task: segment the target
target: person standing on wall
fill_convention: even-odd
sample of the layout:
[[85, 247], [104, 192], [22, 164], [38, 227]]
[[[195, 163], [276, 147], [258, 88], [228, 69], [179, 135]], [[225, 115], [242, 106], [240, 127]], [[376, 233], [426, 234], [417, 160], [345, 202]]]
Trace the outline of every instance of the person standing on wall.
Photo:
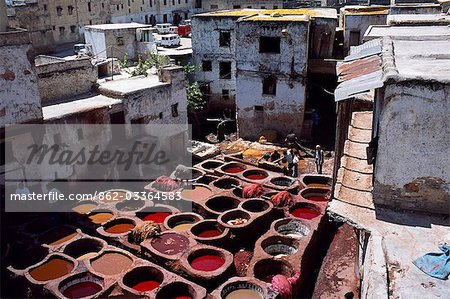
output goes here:
[[315, 159], [316, 169], [318, 174], [322, 174], [322, 168], [324, 161], [324, 151], [322, 150], [320, 145], [316, 145], [315, 154]]

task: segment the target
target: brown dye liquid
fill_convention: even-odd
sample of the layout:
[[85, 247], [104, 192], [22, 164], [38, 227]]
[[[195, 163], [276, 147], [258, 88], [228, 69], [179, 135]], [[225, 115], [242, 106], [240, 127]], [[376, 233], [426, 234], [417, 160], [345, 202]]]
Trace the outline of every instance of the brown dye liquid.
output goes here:
[[330, 188], [330, 186], [326, 184], [314, 183], [310, 183], [312, 184], [308, 184], [307, 187], [311, 187], [322, 188]]
[[182, 223], [184, 224], [179, 224], [172, 228], [172, 230], [177, 231], [186, 231], [190, 229], [194, 224], [195, 223]]
[[205, 199], [209, 197], [213, 194], [211, 190], [205, 187], [201, 186], [194, 186], [193, 185], [194, 189], [184, 189], [181, 193], [181, 197], [184, 198], [195, 201], [200, 201]]
[[98, 213], [95, 213], [91, 215], [89, 215], [89, 219], [95, 224], [99, 224], [104, 223], [111, 219], [113, 216], [113, 214], [106, 212], [102, 212]]
[[113, 234], [118, 234], [125, 233], [132, 230], [135, 226], [134, 224], [128, 223], [120, 223], [111, 226], [104, 230], [108, 233]]
[[88, 204], [82, 204], [78, 205], [73, 208], [72, 207], [72, 211], [76, 212], [80, 214], [86, 214], [97, 206], [96, 204], [90, 204], [86, 203]]
[[78, 260], [86, 260], [96, 256], [99, 253], [97, 252], [90, 252], [86, 253], [76, 258]]
[[259, 293], [254, 290], [248, 289], [239, 289], [229, 293], [229, 294], [225, 296], [225, 299], [263, 299], [263, 297]]
[[74, 266], [72, 262], [66, 260], [61, 258], [56, 257], [54, 258], [50, 258], [47, 262], [35, 268], [29, 272], [34, 279], [38, 281], [46, 281], [56, 279], [61, 277], [69, 273], [73, 270]]
[[91, 260], [91, 265], [94, 270], [99, 273], [106, 275], [114, 275], [118, 274], [127, 269], [132, 265], [132, 260], [127, 256], [120, 253], [114, 252], [109, 252], [102, 255], [98, 258], [92, 261]]
[[151, 240], [151, 244], [154, 249], [164, 254], [171, 255], [177, 254], [183, 251], [189, 247], [189, 239], [185, 236], [173, 233], [167, 233], [169, 234], [164, 234]]

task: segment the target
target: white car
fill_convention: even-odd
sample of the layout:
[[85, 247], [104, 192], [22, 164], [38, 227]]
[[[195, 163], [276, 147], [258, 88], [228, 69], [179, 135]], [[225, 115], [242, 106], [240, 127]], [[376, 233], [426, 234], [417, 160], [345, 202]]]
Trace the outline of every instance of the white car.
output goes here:
[[179, 46], [180, 44], [180, 37], [176, 34], [166, 34], [168, 35], [161, 36], [161, 41], [160, 39], [159, 45], [165, 47], [170, 47]]
[[155, 26], [159, 34], [166, 34], [170, 33], [170, 27], [173, 25], [169, 23], [163, 23], [161, 24], [156, 24], [156, 26]]

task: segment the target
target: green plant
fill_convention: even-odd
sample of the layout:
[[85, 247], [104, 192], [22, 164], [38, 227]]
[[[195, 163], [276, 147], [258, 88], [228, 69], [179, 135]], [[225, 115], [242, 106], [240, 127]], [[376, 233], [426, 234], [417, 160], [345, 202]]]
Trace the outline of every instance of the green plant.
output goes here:
[[125, 53], [124, 58], [123, 56], [123, 60], [120, 60], [119, 58], [118, 65], [119, 63], [120, 68], [124, 68], [128, 67], [129, 62], [128, 59], [128, 53]]
[[191, 83], [187, 81], [186, 82], [187, 106], [189, 111], [193, 112], [197, 111], [202, 110], [204, 109], [206, 105], [206, 101], [203, 96], [203, 94], [198, 83], [198, 82]]
[[[138, 56], [138, 60], [134, 67], [135, 68], [130, 71], [126, 71], [132, 76], [138, 76], [142, 75], [147, 76], [148, 74], [148, 70], [149, 70], [153, 67], [157, 68], [158, 69], [164, 66], [169, 64], [170, 61], [168, 57], [149, 51], [145, 60]], [[124, 61], [128, 62], [128, 55], [124, 56]]]

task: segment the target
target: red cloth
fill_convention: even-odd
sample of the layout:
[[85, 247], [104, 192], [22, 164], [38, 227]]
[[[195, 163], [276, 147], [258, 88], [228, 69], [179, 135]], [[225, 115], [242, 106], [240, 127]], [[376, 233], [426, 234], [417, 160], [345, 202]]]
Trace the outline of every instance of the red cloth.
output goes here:
[[251, 184], [251, 185], [244, 187], [242, 193], [242, 197], [245, 198], [255, 198], [259, 197], [264, 194], [264, 189], [262, 185], [258, 184]]
[[179, 188], [179, 184], [173, 179], [169, 177], [165, 176], [161, 176], [156, 179], [154, 184], [153, 185], [154, 188], [161, 191], [172, 191], [178, 188]]
[[270, 200], [274, 205], [276, 207], [283, 207], [288, 206], [293, 204], [294, 200], [291, 194], [287, 191], [281, 191], [276, 194], [272, 196], [271, 196]]
[[288, 278], [285, 276], [280, 274], [276, 275], [272, 278], [271, 287], [274, 291], [278, 292], [281, 299], [288, 299], [295, 298], [296, 294], [295, 294], [300, 275], [300, 273], [296, 272], [294, 276]]

